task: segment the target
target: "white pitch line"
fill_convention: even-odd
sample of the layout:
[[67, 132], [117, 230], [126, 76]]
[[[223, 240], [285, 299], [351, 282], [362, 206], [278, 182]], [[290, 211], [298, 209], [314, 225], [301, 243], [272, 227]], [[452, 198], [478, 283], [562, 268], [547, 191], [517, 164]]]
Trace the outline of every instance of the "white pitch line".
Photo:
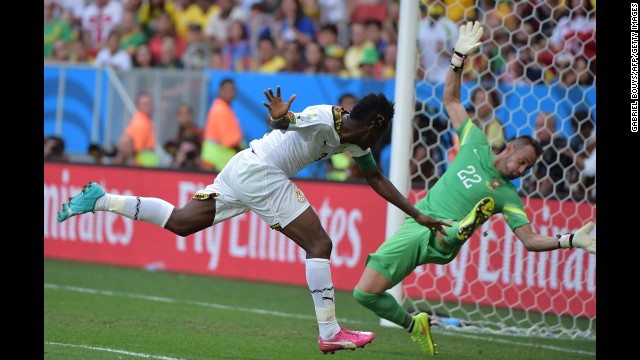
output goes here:
[[566, 352], [584, 355], [590, 355], [594, 356], [597, 354], [594, 352], [579, 350], [575, 350], [549, 345], [543, 345], [527, 343], [520, 342], [502, 339], [490, 337], [480, 336], [473, 335], [456, 332], [455, 335], [460, 337], [478, 340], [485, 341], [489, 341], [506, 344], [512, 345], [525, 346], [537, 348], [541, 348], [555, 351]]
[[[62, 285], [50, 284], [45, 283], [44, 287], [48, 289], [57, 290], [62, 290], [99, 295], [132, 298], [159, 302], [185, 304], [214, 308], [225, 310], [238, 311], [276, 316], [301, 319], [316, 320], [316, 317], [305, 315], [288, 313], [284, 312], [261, 309], [240, 307], [207, 302], [186, 300], [184, 301], [163, 297], [142, 295], [129, 293], [124, 293]], [[587, 351], [570, 349], [549, 345], [542, 345], [508, 340], [485, 336], [478, 336], [462, 333], [458, 331], [445, 331], [441, 331], [449, 335], [485, 341], [514, 345], [530, 347], [577, 354], [595, 356], [597, 353]], [[341, 318], [340, 320], [345, 322], [365, 324], [369, 324], [369, 322]]]
[[101, 347], [96, 347], [85, 345], [81, 345], [69, 344], [54, 342], [48, 342], [48, 341], [44, 344], [59, 346], [78, 348], [82, 348], [92, 350], [109, 352], [114, 353], [131, 356], [143, 358], [159, 359], [164, 360], [181, 360], [177, 358], [140, 353], [137, 353], [123, 350], [119, 350]]

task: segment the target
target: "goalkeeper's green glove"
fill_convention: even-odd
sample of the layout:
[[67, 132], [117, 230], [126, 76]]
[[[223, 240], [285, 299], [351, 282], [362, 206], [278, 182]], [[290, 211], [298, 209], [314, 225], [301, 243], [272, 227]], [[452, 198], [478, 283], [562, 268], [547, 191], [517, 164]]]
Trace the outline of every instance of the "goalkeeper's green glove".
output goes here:
[[454, 53], [451, 60], [451, 65], [454, 71], [457, 71], [462, 68], [464, 59], [471, 53], [480, 47], [481, 43], [479, 41], [483, 33], [482, 25], [477, 21], [471, 23], [463, 24], [460, 28], [460, 33], [454, 48]]
[[572, 247], [581, 248], [586, 250], [592, 254], [596, 254], [596, 238], [590, 234], [595, 224], [591, 221], [590, 221], [579, 229], [575, 234], [571, 233], [566, 234], [562, 235], [557, 235], [558, 239], [559, 237], [558, 243], [560, 248], [574, 248]]

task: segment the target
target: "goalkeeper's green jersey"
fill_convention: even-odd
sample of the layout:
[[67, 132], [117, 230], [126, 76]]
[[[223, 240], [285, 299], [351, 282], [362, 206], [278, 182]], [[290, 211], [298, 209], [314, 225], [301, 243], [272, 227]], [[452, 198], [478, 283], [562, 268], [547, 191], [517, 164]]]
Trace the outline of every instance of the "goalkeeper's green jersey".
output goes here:
[[427, 214], [444, 220], [453, 219], [460, 221], [465, 217], [478, 201], [485, 197], [493, 197], [495, 204], [494, 213], [502, 213], [508, 225], [512, 230], [530, 222], [525, 212], [522, 201], [514, 185], [500, 174], [493, 164], [494, 155], [484, 134], [468, 117], [457, 130], [460, 141], [460, 146], [458, 154], [445, 173], [428, 192], [427, 196], [418, 202], [416, 207]]

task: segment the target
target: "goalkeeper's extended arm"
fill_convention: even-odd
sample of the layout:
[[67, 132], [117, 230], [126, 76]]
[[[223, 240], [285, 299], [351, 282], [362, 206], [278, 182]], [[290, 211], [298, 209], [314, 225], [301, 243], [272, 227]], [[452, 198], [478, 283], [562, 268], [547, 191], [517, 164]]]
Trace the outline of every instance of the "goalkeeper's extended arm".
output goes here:
[[586, 250], [590, 253], [595, 254], [596, 252], [596, 238], [590, 234], [595, 224], [590, 221], [582, 227], [575, 233], [569, 233], [562, 235], [556, 235], [558, 239], [558, 244], [559, 248], [581, 248]]
[[462, 68], [464, 60], [468, 55], [478, 49], [481, 44], [479, 41], [483, 33], [482, 25], [477, 21], [471, 23], [463, 24], [460, 29], [459, 37], [453, 50], [453, 55], [451, 61], [451, 66], [455, 72]]

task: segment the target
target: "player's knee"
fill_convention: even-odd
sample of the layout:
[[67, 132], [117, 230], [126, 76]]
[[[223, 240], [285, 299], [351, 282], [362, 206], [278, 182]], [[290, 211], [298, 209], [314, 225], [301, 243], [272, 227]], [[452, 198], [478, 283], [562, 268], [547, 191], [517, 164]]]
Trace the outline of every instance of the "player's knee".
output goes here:
[[355, 300], [363, 306], [368, 308], [372, 308], [375, 303], [383, 296], [378, 294], [373, 294], [367, 293], [362, 291], [356, 287], [353, 292], [353, 296]]
[[332, 250], [333, 244], [331, 240], [328, 236], [319, 236], [316, 240], [312, 242], [308, 249], [305, 249], [308, 255], [312, 257], [329, 258], [331, 254]]

